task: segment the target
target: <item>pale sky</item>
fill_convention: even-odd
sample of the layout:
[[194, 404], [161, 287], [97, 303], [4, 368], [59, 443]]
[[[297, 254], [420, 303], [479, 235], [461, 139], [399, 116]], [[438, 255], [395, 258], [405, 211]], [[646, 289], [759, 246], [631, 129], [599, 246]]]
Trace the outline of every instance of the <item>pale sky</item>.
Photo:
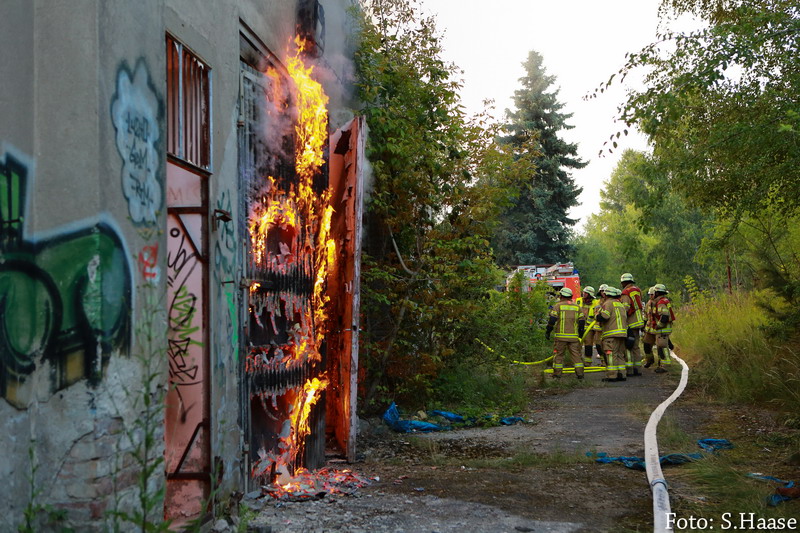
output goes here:
[[555, 87], [560, 87], [559, 101], [566, 105], [561, 111], [574, 114], [568, 122], [575, 129], [562, 131], [563, 138], [578, 145], [579, 156], [590, 164], [572, 174], [578, 186], [583, 187], [579, 205], [571, 210], [570, 216], [581, 219], [576, 227], [580, 228], [588, 215], [598, 211], [599, 192], [618, 161], [618, 157], [625, 148], [647, 150], [646, 138], [635, 132], [623, 138], [614, 154], [599, 158], [598, 153], [605, 141], [624, 126], [613, 121], [617, 106], [624, 100], [625, 90], [618, 84], [594, 100], [584, 101], [582, 97], [605, 81], [624, 64], [626, 52], [637, 51], [654, 40], [658, 22], [657, 13], [659, 0], [491, 0], [421, 0], [425, 10], [436, 14], [438, 30], [444, 33], [444, 58], [463, 70], [462, 102], [471, 114], [483, 109], [483, 99], [495, 100], [495, 117], [502, 118], [506, 108], [513, 108], [512, 97], [524, 72], [522, 64], [531, 49], [541, 53], [548, 74], [556, 76]]

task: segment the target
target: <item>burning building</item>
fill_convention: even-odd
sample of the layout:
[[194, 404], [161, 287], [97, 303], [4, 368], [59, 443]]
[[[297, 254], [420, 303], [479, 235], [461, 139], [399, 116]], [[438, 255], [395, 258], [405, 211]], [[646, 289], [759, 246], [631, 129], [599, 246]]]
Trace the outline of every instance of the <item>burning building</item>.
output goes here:
[[13, 0], [0, 5], [0, 182], [0, 439], [6, 454], [0, 470], [10, 489], [1, 506], [9, 525], [21, 524], [33, 488], [38, 502], [66, 510], [65, 526], [102, 529], [117, 512], [135, 508], [140, 484], [165, 488], [163, 516], [179, 522], [213, 510], [212, 499], [272, 482], [289, 490], [293, 478], [323, 465], [331, 453], [352, 461], [355, 455], [356, 390], [364, 121], [352, 116], [349, 63], [352, 0], [215, 0], [198, 4], [184, 0], [85, 0], [79, 9], [67, 3]]

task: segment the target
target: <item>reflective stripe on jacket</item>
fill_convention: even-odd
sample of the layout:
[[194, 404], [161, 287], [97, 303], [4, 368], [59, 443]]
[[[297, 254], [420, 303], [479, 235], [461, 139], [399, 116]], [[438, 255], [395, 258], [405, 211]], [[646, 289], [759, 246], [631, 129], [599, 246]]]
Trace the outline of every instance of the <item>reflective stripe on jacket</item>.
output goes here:
[[575, 341], [579, 341], [578, 328], [578, 322], [585, 319], [580, 306], [568, 301], [566, 302], [560, 302], [555, 304], [550, 312], [550, 316], [557, 319], [556, 323], [554, 327], [556, 340]]
[[601, 316], [607, 319], [602, 325], [602, 333], [601, 338], [616, 337], [627, 337], [627, 312], [626, 305], [618, 299], [608, 298], [602, 305], [598, 307], [597, 313]]
[[[655, 306], [656, 310], [654, 314], [656, 322], [655, 329], [657, 334], [668, 334], [672, 332], [672, 324], [675, 320], [675, 316], [672, 307], [671, 301], [666, 296], [662, 296], [657, 302]], [[662, 317], [667, 316], [668, 320], [666, 323], [662, 322]]]
[[640, 329], [644, 326], [645, 318], [642, 311], [642, 307], [641, 290], [634, 284], [629, 284], [623, 291], [621, 301], [629, 305], [628, 314], [628, 327], [636, 329]]

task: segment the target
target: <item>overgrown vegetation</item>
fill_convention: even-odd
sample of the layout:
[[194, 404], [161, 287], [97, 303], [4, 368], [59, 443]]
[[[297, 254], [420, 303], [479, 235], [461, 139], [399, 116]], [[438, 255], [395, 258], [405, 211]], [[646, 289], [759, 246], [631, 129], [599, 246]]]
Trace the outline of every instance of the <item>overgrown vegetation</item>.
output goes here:
[[[111, 530], [115, 532], [135, 529], [142, 532], [155, 532], [170, 531], [170, 521], [162, 519], [165, 490], [163, 473], [164, 469], [163, 434], [166, 390], [163, 384], [164, 367], [162, 341], [166, 336], [166, 308], [154, 285], [145, 283], [138, 288], [142, 303], [141, 317], [137, 324], [135, 334], [138, 350], [133, 354], [139, 365], [139, 380], [132, 386], [124, 382], [120, 383], [125, 399], [125, 406], [135, 413], [131, 420], [126, 420], [120, 407], [115, 404], [117, 415], [123, 419], [123, 438], [119, 439], [113, 482], [114, 508], [108, 512]], [[136, 465], [136, 488], [134, 502], [123, 501], [124, 491], [118, 489], [117, 478], [126, 464]], [[113, 394], [109, 397], [114, 400]]]
[[800, 409], [800, 355], [781, 342], [781, 337], [774, 332], [784, 326], [779, 319], [770, 317], [769, 305], [775, 306], [779, 297], [771, 290], [714, 294], [701, 291], [690, 278], [687, 284], [692, 297], [692, 302], [682, 308], [675, 337], [681, 353], [691, 365], [698, 378], [692, 381], [711, 396], [730, 402], [744, 403], [769, 402], [795, 420]]
[[[468, 118], [459, 103], [456, 68], [441, 59], [440, 37], [433, 19], [423, 16], [413, 0], [366, 1], [365, 14], [360, 19], [360, 43], [356, 56], [359, 97], [370, 128], [367, 150], [375, 181], [367, 204], [367, 239], [362, 262], [364, 330], [361, 356], [366, 369], [365, 396], [367, 409], [379, 409], [392, 399], [415, 409], [442, 392], [436, 387], [452, 385], [444, 396], [467, 398], [456, 386], [467, 369], [483, 363], [484, 376], [503, 377], [495, 365], [489, 365], [485, 349], [474, 340], [476, 336], [498, 341], [494, 333], [504, 317], [498, 317], [498, 296], [492, 296], [492, 290], [503, 282], [502, 272], [496, 266], [489, 240], [499, 223], [499, 214], [519, 196], [534, 163], [530, 153], [517, 155], [494, 142], [499, 130], [482, 116]], [[488, 315], [500, 318], [496, 324], [485, 320]], [[518, 339], [500, 339], [501, 343], [518, 342]]]

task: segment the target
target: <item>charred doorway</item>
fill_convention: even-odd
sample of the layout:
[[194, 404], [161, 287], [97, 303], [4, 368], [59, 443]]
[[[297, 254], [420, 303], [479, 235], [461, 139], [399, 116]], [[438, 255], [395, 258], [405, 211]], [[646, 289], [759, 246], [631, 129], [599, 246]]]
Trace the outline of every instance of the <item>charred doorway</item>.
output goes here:
[[[351, 435], [354, 395], [350, 395], [350, 381], [358, 366], [352, 348], [353, 300], [358, 284], [354, 277], [355, 204], [360, 198], [337, 177], [338, 187], [332, 187], [329, 172], [330, 155], [326, 97], [320, 84], [313, 79], [313, 68], [304, 64], [303, 43], [298, 39], [296, 55], [287, 57], [285, 65], [247, 30], [241, 36], [239, 139], [240, 212], [244, 214], [239, 233], [245, 246], [242, 287], [248, 308], [243, 333], [245, 356], [242, 370], [242, 425], [245, 430], [249, 477], [264, 482], [290, 478], [299, 467], [314, 469], [325, 464], [326, 450], [352, 458], [348, 447], [355, 442]], [[346, 295], [350, 300], [348, 316], [342, 315], [339, 300]], [[339, 228], [350, 227], [350, 234], [338, 236]], [[338, 220], [349, 212], [350, 224]], [[340, 174], [346, 165], [342, 162], [336, 164]], [[350, 209], [333, 206], [339, 201]]]

